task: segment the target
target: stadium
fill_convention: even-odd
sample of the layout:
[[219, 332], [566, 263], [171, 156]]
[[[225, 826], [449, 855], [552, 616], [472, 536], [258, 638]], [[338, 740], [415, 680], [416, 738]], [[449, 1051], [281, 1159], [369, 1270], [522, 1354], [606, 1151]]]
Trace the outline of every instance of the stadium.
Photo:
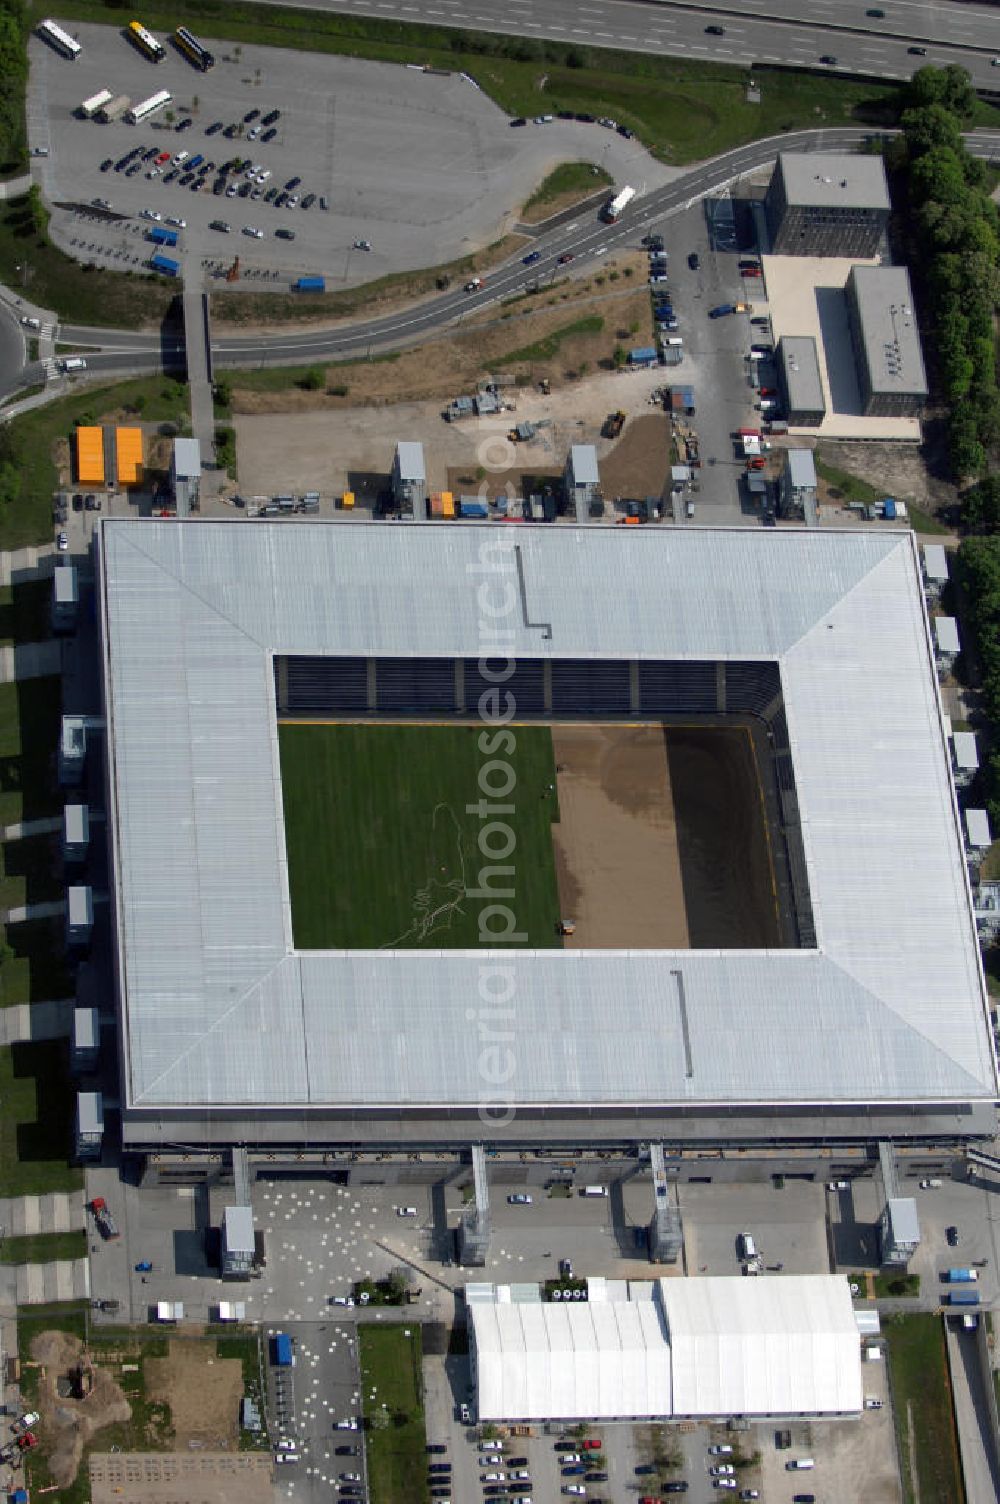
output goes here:
[[929, 1143], [991, 1133], [997, 1069], [916, 550], [909, 533], [475, 526], [104, 519], [96, 543], [106, 725], [112, 911], [126, 1148], [216, 1150], [238, 1143], [261, 1151], [543, 1146], [621, 1148], [654, 1138], [682, 1144], [850, 1144], [893, 1135]]

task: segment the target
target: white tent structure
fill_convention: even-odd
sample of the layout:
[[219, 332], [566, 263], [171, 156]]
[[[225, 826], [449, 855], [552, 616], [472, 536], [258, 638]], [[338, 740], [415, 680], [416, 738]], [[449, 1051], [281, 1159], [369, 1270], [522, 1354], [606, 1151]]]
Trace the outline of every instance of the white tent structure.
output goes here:
[[638, 1285], [589, 1280], [587, 1301], [544, 1301], [535, 1288], [478, 1285], [467, 1287], [471, 1354], [481, 1421], [628, 1420], [652, 1417], [831, 1416], [858, 1414], [863, 1403], [859, 1335], [847, 1282], [839, 1276], [791, 1276], [779, 1278], [674, 1278]]

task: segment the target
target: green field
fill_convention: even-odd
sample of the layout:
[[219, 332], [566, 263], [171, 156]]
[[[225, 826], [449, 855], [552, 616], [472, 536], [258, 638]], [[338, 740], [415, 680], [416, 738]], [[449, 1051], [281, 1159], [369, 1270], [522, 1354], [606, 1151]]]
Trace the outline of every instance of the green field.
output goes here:
[[898, 1448], [907, 1504], [939, 1500], [959, 1504], [965, 1499], [941, 1317], [930, 1313], [886, 1316], [883, 1329], [888, 1344]]
[[[559, 906], [550, 826], [558, 816], [551, 732], [546, 727], [517, 727], [515, 751], [503, 757], [517, 780], [504, 802], [516, 805], [509, 822], [516, 840], [510, 855], [485, 858], [479, 853], [480, 818], [465, 811], [482, 797], [478, 779], [489, 758], [479, 751], [482, 726], [280, 724], [279, 732], [287, 855], [295, 944], [302, 949], [469, 948], [481, 946], [480, 921], [491, 903], [508, 904], [525, 947], [558, 946]], [[513, 888], [513, 897], [471, 898], [465, 894], [480, 887], [480, 869], [501, 864], [514, 868], [512, 878], [494, 875], [493, 887]]]
[[421, 1359], [421, 1328], [416, 1322], [406, 1326], [383, 1327], [365, 1323], [358, 1328], [359, 1358], [363, 1382], [368, 1482], [371, 1504], [422, 1504], [427, 1498], [424, 1412], [422, 1401]]

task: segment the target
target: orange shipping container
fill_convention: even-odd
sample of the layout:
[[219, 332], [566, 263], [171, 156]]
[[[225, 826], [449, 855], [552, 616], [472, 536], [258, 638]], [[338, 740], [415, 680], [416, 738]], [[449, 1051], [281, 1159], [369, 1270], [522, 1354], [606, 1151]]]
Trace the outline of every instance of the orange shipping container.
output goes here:
[[116, 430], [116, 461], [118, 486], [127, 488], [141, 485], [143, 480], [143, 437], [141, 428], [119, 427]]
[[447, 491], [442, 494], [442, 511], [445, 518], [453, 519], [455, 516], [455, 506], [453, 493]]
[[77, 477], [79, 483], [83, 485], [103, 485], [105, 478], [103, 432], [102, 427], [77, 427], [76, 440]]

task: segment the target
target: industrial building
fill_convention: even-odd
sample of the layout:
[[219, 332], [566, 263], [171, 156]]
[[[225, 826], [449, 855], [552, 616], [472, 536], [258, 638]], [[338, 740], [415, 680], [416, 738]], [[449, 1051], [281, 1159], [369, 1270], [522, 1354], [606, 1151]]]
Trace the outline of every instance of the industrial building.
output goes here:
[[577, 523], [585, 523], [593, 516], [601, 516], [603, 509], [600, 477], [596, 449], [594, 445], [571, 445], [564, 472], [564, 483], [567, 506], [574, 513]]
[[466, 1285], [470, 1359], [480, 1422], [688, 1420], [855, 1416], [862, 1410], [861, 1341], [846, 1277], [813, 1275], [776, 1278], [694, 1277], [636, 1281], [587, 1279], [584, 1299], [547, 1300], [538, 1285]]
[[170, 485], [174, 496], [176, 515], [181, 518], [188, 516], [193, 511], [198, 511], [200, 496], [201, 462], [200, 442], [193, 438], [176, 438], [173, 445], [170, 470]]
[[903, 266], [858, 266], [852, 268], [845, 290], [850, 330], [864, 414], [868, 415], [897, 416], [919, 416], [926, 402], [928, 390], [908, 271]]
[[772, 253], [780, 255], [874, 257], [883, 249], [890, 215], [890, 200], [882, 156], [847, 153], [779, 153], [766, 195], [765, 212]]
[[460, 1148], [482, 1137], [480, 1047], [468, 1010], [486, 954], [456, 950], [298, 951], [293, 943], [275, 716], [295, 710], [282, 662], [319, 667], [327, 714], [452, 714], [478, 702], [482, 571], [502, 589], [521, 712], [543, 718], [585, 704], [588, 719], [751, 714], [765, 730], [780, 793], [789, 945], [770, 951], [517, 951], [517, 1029], [530, 1046], [518, 1054], [515, 1112], [488, 1132], [498, 1145], [627, 1145], [668, 1136], [673, 1144], [858, 1144], [898, 1131], [914, 1142], [993, 1133], [997, 1081], [983, 977], [915, 542], [909, 533], [822, 530], [514, 528], [305, 521], [190, 522], [102, 518], [95, 545], [106, 746], [110, 900], [121, 1060], [120, 1093], [125, 1150], [222, 1149], [240, 1143], [255, 1153], [421, 1144]]
[[815, 339], [810, 336], [785, 336], [779, 340], [777, 365], [780, 391], [788, 423], [797, 427], [819, 427], [826, 415], [826, 405]]
[[810, 527], [817, 524], [817, 480], [813, 450], [794, 447], [785, 451], [783, 467], [779, 479], [779, 510], [784, 517], [804, 519]]

